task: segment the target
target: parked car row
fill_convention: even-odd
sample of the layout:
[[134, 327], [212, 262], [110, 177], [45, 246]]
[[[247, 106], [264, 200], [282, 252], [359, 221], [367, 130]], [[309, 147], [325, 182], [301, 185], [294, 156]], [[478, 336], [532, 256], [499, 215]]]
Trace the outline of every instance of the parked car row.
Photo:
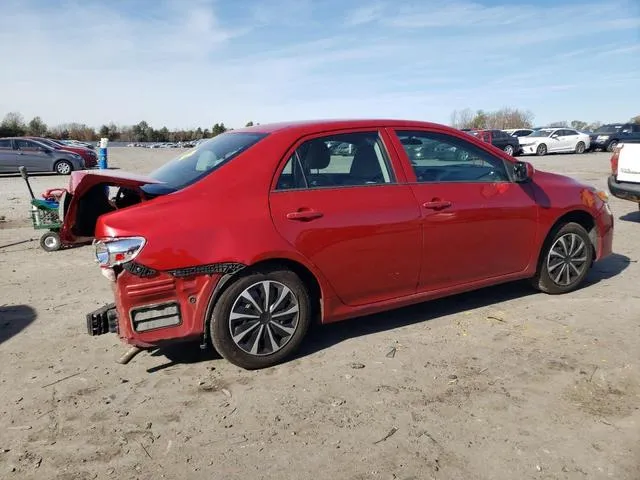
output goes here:
[[67, 175], [74, 171], [95, 168], [97, 164], [97, 154], [93, 149], [79, 145], [71, 145], [57, 140], [39, 137], [26, 137], [10, 137], [0, 138], [0, 173], [17, 173], [20, 166], [25, 166], [29, 172], [53, 172], [63, 175]]
[[599, 150], [612, 152], [620, 142], [640, 140], [640, 125], [629, 123], [625, 124], [611, 124], [605, 125], [590, 133], [567, 127], [540, 127], [532, 129], [527, 128], [498, 130], [467, 129], [463, 130], [503, 150], [510, 155], [536, 155], [541, 156], [550, 153], [574, 153], [581, 154], [586, 152]]

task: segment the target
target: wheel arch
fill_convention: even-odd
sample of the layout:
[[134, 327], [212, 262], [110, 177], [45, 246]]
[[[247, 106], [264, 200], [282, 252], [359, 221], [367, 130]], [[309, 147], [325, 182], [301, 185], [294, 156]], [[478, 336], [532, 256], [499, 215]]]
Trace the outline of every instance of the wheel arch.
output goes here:
[[592, 250], [594, 254], [593, 257], [595, 260], [598, 249], [598, 243], [597, 226], [596, 221], [592, 214], [585, 210], [581, 209], [573, 209], [562, 214], [552, 225], [547, 231], [543, 241], [538, 252], [537, 258], [536, 271], [539, 269], [544, 251], [552, 240], [555, 233], [558, 230], [564, 225], [568, 223], [576, 223], [582, 226], [587, 232], [591, 241]]
[[261, 259], [244, 267], [243, 269], [235, 273], [225, 275], [221, 278], [211, 294], [206, 311], [204, 322], [204, 344], [209, 340], [210, 331], [209, 327], [214, 308], [221, 295], [238, 279], [245, 275], [259, 271], [279, 269], [284, 269], [289, 270], [297, 274], [309, 290], [311, 301], [313, 319], [315, 323], [322, 321], [324, 310], [323, 300], [326, 294], [316, 274], [308, 267], [299, 261], [284, 257], [273, 257]]

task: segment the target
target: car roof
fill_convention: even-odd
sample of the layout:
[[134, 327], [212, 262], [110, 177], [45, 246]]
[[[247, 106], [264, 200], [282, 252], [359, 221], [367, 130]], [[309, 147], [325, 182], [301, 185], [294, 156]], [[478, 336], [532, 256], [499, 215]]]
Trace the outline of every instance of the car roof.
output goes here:
[[415, 120], [387, 119], [335, 119], [313, 120], [304, 120], [284, 122], [276, 122], [245, 127], [233, 130], [233, 132], [250, 132], [271, 133], [288, 130], [295, 130], [303, 133], [308, 132], [348, 128], [390, 127], [401, 127], [412, 128], [410, 127], [453, 128], [442, 124]]

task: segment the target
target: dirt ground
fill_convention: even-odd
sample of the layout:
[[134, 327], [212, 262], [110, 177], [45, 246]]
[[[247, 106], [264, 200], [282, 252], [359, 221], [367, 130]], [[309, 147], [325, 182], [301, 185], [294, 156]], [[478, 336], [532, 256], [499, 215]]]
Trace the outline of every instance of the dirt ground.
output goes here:
[[[313, 330], [301, 353], [291, 362], [266, 370], [247, 372], [191, 345], [151, 354], [143, 353], [126, 366], [114, 362], [125, 349], [113, 334], [93, 338], [86, 334], [85, 313], [111, 301], [110, 287], [93, 262], [91, 246], [45, 254], [28, 219], [28, 194], [21, 177], [1, 177], [0, 187], [0, 479], [26, 479], [350, 479], [640, 479], [640, 247], [637, 243], [640, 215], [634, 203], [611, 199], [616, 220], [615, 255], [595, 265], [584, 288], [563, 297], [533, 293], [526, 284], [515, 283]], [[530, 158], [536, 167], [574, 176], [605, 188], [610, 155], [597, 153]], [[112, 148], [109, 165], [146, 173], [175, 155], [176, 151]], [[34, 192], [66, 185], [67, 177], [42, 175], [33, 179]]]

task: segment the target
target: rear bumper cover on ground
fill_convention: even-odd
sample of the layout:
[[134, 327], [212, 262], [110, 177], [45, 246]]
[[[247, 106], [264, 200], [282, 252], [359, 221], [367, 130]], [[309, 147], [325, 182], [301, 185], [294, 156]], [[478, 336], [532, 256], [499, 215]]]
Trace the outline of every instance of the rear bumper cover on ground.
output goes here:
[[640, 203], [640, 183], [624, 182], [618, 182], [612, 174], [608, 179], [608, 187], [612, 195], [616, 197], [621, 199], [628, 200]]

